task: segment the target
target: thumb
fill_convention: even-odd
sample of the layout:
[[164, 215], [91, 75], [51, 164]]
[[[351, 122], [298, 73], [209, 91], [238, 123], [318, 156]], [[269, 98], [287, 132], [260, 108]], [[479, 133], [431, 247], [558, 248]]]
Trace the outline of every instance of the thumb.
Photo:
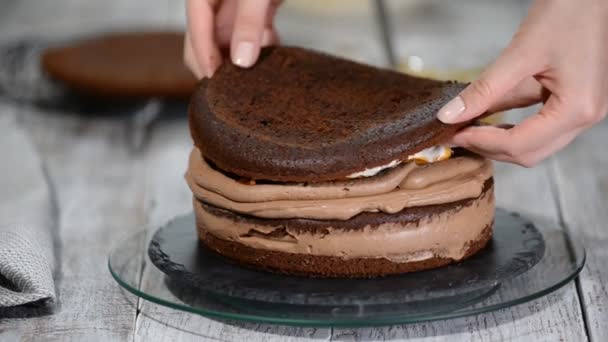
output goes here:
[[441, 121], [449, 124], [458, 123], [470, 120], [481, 115], [489, 109], [494, 103], [498, 101], [507, 93], [514, 88], [522, 81], [529, 76], [530, 66], [526, 64], [522, 53], [511, 48], [507, 48], [499, 58], [489, 67], [483, 71], [479, 78], [466, 87], [460, 94], [445, 105], [437, 112], [437, 118]]
[[264, 41], [270, 38], [264, 38], [265, 25], [267, 12], [270, 5], [270, 0], [240, 0], [238, 4], [234, 25], [234, 29], [231, 44], [231, 57], [234, 64], [244, 68], [249, 68], [255, 63], [259, 55], [261, 46]]

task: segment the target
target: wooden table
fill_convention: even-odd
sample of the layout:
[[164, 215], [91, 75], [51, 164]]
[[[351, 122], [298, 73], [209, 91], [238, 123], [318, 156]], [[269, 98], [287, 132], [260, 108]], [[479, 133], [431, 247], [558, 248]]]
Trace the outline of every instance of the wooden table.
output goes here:
[[[122, 290], [112, 279], [106, 267], [108, 251], [122, 236], [137, 229], [153, 229], [173, 216], [190, 211], [190, 194], [182, 178], [191, 144], [184, 114], [163, 118], [149, 125], [136, 124], [131, 117], [94, 116], [35, 108], [0, 99], [0, 115], [15, 115], [19, 126], [27, 130], [45, 161], [57, 195], [60, 212], [60, 275], [57, 281], [59, 303], [52, 314], [31, 317], [18, 313], [0, 319], [0, 340], [155, 341], [205, 340], [210, 341], [297, 341], [320, 340], [353, 341], [381, 340], [460, 341], [536, 340], [559, 341], [608, 341], [608, 227], [608, 151], [608, 122], [602, 123], [579, 138], [565, 150], [533, 169], [499, 164], [496, 173], [498, 204], [531, 217], [538, 225], [563, 228], [584, 241], [588, 254], [587, 265], [578, 279], [556, 292], [534, 301], [506, 309], [470, 317], [427, 323], [375, 328], [304, 328], [223, 322], [181, 312], [140, 300]], [[485, 63], [505, 44], [525, 9], [525, 2], [447, 1], [438, 6], [390, 11], [400, 35], [396, 40], [401, 57], [412, 51], [432, 52], [449, 57], [449, 63]], [[11, 40], [30, 34], [56, 36], [81, 32], [136, 27], [183, 27], [183, 2], [174, 0], [52, 1], [4, 1], [0, 14], [0, 40]], [[298, 45], [312, 46], [382, 65], [382, 51], [377, 43], [377, 33], [370, 19], [319, 17], [310, 25], [310, 17], [287, 8], [277, 21], [286, 42]], [[141, 288], [160, 286], [160, 280], [150, 276], [149, 265], [144, 266], [141, 277]], [[445, 19], [430, 26], [424, 16], [438, 16]], [[439, 42], [424, 38], [430, 32], [439, 35]], [[134, 134], [144, 138], [137, 144]]]

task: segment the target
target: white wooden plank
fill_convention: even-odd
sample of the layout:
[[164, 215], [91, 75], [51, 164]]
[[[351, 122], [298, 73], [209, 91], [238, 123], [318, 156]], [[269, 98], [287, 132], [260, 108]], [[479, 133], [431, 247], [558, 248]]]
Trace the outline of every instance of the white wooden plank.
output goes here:
[[585, 312], [587, 327], [592, 341], [608, 341], [608, 335], [608, 276], [608, 210], [608, 155], [606, 151], [606, 146], [608, 134], [608, 120], [604, 122], [579, 137], [568, 147], [555, 158], [554, 169], [556, 177], [556, 185], [563, 214], [563, 218], [572, 235], [583, 241], [587, 251], [587, 263], [579, 278], [580, 291]]
[[[124, 341], [132, 339], [138, 300], [123, 293], [107, 272], [107, 254], [111, 246], [129, 230], [142, 226], [144, 216], [141, 205], [143, 201], [143, 179], [140, 175], [137, 159], [128, 150], [129, 140], [125, 134], [130, 124], [121, 118], [90, 118], [88, 114], [40, 113], [31, 114], [24, 110], [21, 120], [34, 136], [43, 158], [47, 160], [51, 176], [58, 191], [61, 213], [61, 272], [57, 281], [59, 304], [51, 315], [21, 319], [3, 319], [0, 325], [0, 340]], [[0, 40], [4, 41], [29, 36], [71, 36], [84, 33], [129, 28], [174, 26], [166, 12], [170, 2], [165, 0], [88, 2], [64, 0], [51, 3], [25, 0], [3, 4], [0, 26]], [[25, 310], [22, 318], [33, 312]]]
[[44, 112], [23, 108], [18, 114], [21, 124], [26, 127], [47, 164], [50, 176], [56, 190], [60, 212], [60, 260], [61, 271], [57, 280], [58, 304], [52, 315], [22, 319], [5, 319], [1, 324], [6, 333], [16, 335], [22, 341], [37, 340], [92, 340], [119, 341], [131, 338], [135, 319], [136, 307], [131, 304], [107, 272], [107, 258], [110, 247], [121, 236], [130, 230], [142, 225], [144, 216], [141, 205], [143, 197], [143, 183], [140, 176], [139, 165], [126, 151], [125, 120], [96, 118]]
[[[24, 109], [19, 118], [31, 133], [49, 167], [50, 175], [58, 192], [61, 224], [60, 272], [57, 282], [59, 304], [51, 314], [38, 317], [3, 319], [0, 325], [0, 340], [124, 341], [132, 339], [136, 310], [136, 299], [125, 295], [107, 273], [107, 254], [111, 246], [130, 229], [142, 226], [144, 216], [141, 205], [143, 201], [143, 179], [140, 175], [139, 164], [128, 151], [127, 121], [119, 118], [92, 118], [86, 114], [46, 113], [32, 109]], [[61, 37], [92, 31], [113, 30], [129, 27], [161, 27], [170, 26], [167, 1], [125, 1], [87, 2], [62, 0], [51, 3], [25, 0], [3, 4], [0, 26], [0, 40], [18, 39], [27, 35], [42, 36], [55, 35]], [[37, 312], [24, 310], [12, 317], [26, 317]]]

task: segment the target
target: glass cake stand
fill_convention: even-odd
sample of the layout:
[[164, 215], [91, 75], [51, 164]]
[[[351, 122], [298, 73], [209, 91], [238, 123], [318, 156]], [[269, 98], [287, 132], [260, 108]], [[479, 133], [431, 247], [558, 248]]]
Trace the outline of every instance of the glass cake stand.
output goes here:
[[[199, 244], [195, 231], [193, 215], [188, 215], [175, 219], [149, 236], [143, 231], [129, 236], [117, 244], [109, 255], [109, 268], [113, 277], [122, 287], [142, 298], [161, 305], [214, 318], [276, 324], [304, 326], [368, 326], [418, 322], [466, 316], [504, 308], [529, 301], [559, 289], [577, 276], [585, 263], [585, 251], [581, 244], [566, 233], [557, 229], [540, 229], [519, 215], [497, 209], [493, 240], [483, 251], [462, 263], [428, 271], [371, 279], [318, 279], [280, 275], [244, 268], [226, 261]], [[147, 249], [146, 255], [141, 255], [142, 248]]]

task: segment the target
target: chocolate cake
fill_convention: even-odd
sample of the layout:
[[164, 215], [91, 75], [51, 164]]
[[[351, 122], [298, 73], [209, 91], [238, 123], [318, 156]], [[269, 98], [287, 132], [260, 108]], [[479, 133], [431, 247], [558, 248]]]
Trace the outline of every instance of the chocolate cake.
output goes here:
[[43, 70], [53, 78], [61, 82], [69, 88], [84, 95], [100, 98], [125, 99], [155, 97], [174, 99], [188, 99], [196, 87], [197, 80], [183, 64], [183, 34], [174, 32], [132, 32], [130, 33], [113, 33], [80, 40], [48, 49], [43, 52], [41, 61]]
[[463, 260], [481, 250], [491, 238], [494, 214], [492, 163], [470, 152], [440, 145], [461, 127], [441, 123], [435, 117], [437, 110], [463, 88], [462, 84], [424, 79], [364, 65], [312, 51], [293, 47], [264, 48], [255, 67], [243, 70], [225, 62], [212, 78], [203, 82], [193, 95], [190, 108], [190, 127], [195, 146], [191, 154], [186, 179], [194, 195], [193, 202], [200, 242], [229, 260], [246, 266], [295, 275], [326, 277], [370, 277], [423, 270]]

